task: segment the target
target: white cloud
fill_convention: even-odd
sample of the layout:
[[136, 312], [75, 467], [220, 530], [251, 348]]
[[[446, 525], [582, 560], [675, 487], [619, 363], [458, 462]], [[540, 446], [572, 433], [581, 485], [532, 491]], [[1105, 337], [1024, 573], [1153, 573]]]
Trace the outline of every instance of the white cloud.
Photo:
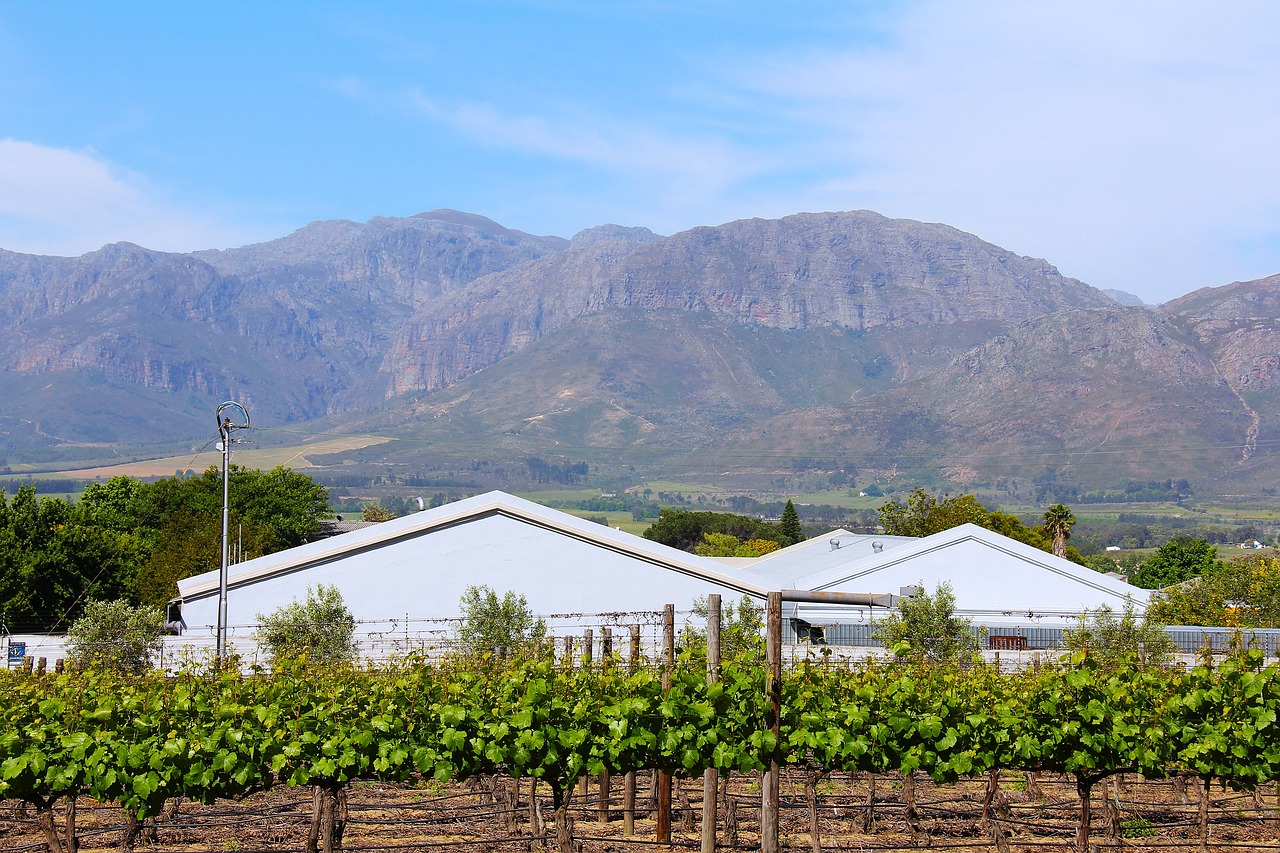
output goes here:
[[406, 97], [414, 109], [427, 118], [446, 124], [485, 146], [544, 155], [600, 170], [632, 180], [659, 183], [651, 187], [670, 203], [682, 206], [715, 196], [764, 169], [764, 159], [740, 147], [726, 137], [708, 134], [685, 135], [655, 130], [649, 125], [566, 111], [552, 118], [536, 115], [507, 115], [490, 105], [477, 103], [446, 104], [414, 91]]
[[786, 120], [808, 129], [817, 143], [815, 166], [823, 175], [802, 191], [811, 206], [872, 207], [888, 214], [946, 221], [1022, 253], [1042, 255], [1072, 274], [1099, 286], [1129, 288], [1149, 299], [1165, 299], [1199, 286], [1280, 271], [1280, 159], [1273, 156], [1280, 125], [1280, 7], [1267, 4], [931, 3], [919, 4], [893, 24], [891, 43], [840, 51], [798, 51], [736, 66], [730, 74]]
[[0, 140], [0, 247], [14, 251], [41, 254], [78, 255], [111, 242], [127, 240], [158, 250], [179, 251], [236, 245], [263, 237], [262, 231], [228, 225], [194, 213], [168, 201], [141, 176], [115, 166], [91, 150], [73, 151], [10, 138]]

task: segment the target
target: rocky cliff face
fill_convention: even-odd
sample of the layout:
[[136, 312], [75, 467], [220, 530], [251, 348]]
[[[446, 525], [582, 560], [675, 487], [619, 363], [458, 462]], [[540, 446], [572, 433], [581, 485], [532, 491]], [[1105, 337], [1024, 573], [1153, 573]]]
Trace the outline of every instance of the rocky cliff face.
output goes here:
[[906, 327], [980, 321], [1015, 323], [1056, 310], [1115, 304], [1098, 290], [1063, 276], [1047, 263], [1017, 256], [950, 227], [886, 218], [866, 211], [840, 214], [802, 214], [778, 220], [745, 220], [714, 228], [698, 228], [639, 246], [612, 241], [569, 250], [480, 279], [423, 306], [395, 338], [382, 368], [391, 378], [390, 394], [441, 388], [516, 351], [583, 316], [609, 308], [694, 311], [779, 329]]
[[176, 256], [121, 243], [75, 259], [0, 253], [0, 398], [0, 450], [63, 442], [158, 441], [206, 433], [212, 406], [231, 396], [248, 404], [261, 424], [328, 417], [341, 426], [516, 448], [608, 447], [611, 459], [641, 447], [650, 459], [680, 455], [711, 465], [775, 464], [782, 456], [867, 455], [888, 465], [951, 466], [960, 480], [991, 465], [1069, 468], [1116, 476], [1152, 455], [1181, 476], [1205, 461], [1176, 448], [1202, 448], [1222, 476], [1264, 476], [1280, 401], [1280, 277], [1200, 291], [1158, 308], [1128, 307], [1039, 260], [1021, 257], [946, 226], [888, 219], [869, 212], [802, 214], [777, 220], [745, 220], [661, 237], [643, 229], [604, 225], [565, 239], [529, 235], [457, 211], [434, 211], [405, 219], [315, 223], [281, 240], [225, 251]]

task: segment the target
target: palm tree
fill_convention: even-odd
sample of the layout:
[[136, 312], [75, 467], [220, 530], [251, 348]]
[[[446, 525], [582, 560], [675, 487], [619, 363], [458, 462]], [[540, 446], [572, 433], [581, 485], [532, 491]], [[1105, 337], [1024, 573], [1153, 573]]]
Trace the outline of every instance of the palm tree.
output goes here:
[[1048, 508], [1044, 515], [1044, 527], [1052, 538], [1052, 551], [1056, 556], [1065, 558], [1066, 542], [1070, 535], [1070, 530], [1076, 520], [1070, 508], [1063, 504], [1055, 504]]

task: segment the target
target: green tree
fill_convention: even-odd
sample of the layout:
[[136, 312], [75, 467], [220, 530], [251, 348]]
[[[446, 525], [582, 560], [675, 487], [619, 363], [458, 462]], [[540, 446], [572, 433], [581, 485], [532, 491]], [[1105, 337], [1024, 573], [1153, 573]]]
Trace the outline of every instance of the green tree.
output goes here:
[[706, 533], [718, 533], [731, 535], [741, 541], [756, 539], [772, 540], [782, 544], [783, 537], [777, 526], [763, 520], [735, 514], [704, 511], [690, 511], [671, 509], [661, 509], [658, 520], [643, 532], [644, 537], [662, 544], [692, 553], [704, 542]]
[[753, 539], [743, 542], [734, 536], [727, 534], [708, 532], [704, 534], [704, 542], [695, 548], [695, 553], [701, 556], [722, 557], [759, 557], [777, 550], [782, 546], [774, 540]]
[[1236, 559], [1228, 563], [1217, 563], [1205, 569], [1199, 577], [1170, 588], [1150, 606], [1150, 613], [1168, 624], [1225, 627], [1266, 628], [1280, 627], [1280, 559], [1261, 555]]
[[139, 674], [151, 668], [153, 658], [160, 650], [164, 628], [163, 612], [159, 609], [133, 606], [127, 600], [120, 599], [113, 601], [92, 601], [87, 604], [83, 613], [68, 630], [68, 651], [71, 660], [80, 667], [134, 674]]
[[1129, 581], [1137, 586], [1148, 589], [1161, 589], [1198, 577], [1220, 565], [1216, 555], [1216, 549], [1208, 541], [1187, 536], [1181, 536], [1171, 539], [1163, 545], [1134, 572], [1129, 575]]
[[911, 493], [905, 504], [891, 500], [879, 508], [879, 520], [888, 535], [923, 537], [967, 523], [971, 523], [986, 527], [991, 519], [988, 510], [972, 495], [951, 496], [944, 494], [940, 499], [920, 487]]
[[1059, 503], [1050, 506], [1044, 514], [1044, 526], [1052, 540], [1052, 552], [1057, 556], [1065, 558], [1067, 545], [1067, 540], [1070, 536], [1070, 531], [1076, 520], [1074, 515], [1068, 506]]
[[779, 532], [785, 541], [785, 545], [791, 545], [796, 544], [804, 540], [801, 523], [793, 502], [789, 498], [780, 517]]
[[391, 520], [396, 517], [395, 513], [379, 504], [375, 503], [371, 503], [364, 506], [362, 510], [361, 517], [362, 521], [371, 522], [383, 522]]
[[[923, 489], [915, 489], [904, 503], [889, 501], [878, 510], [880, 523], [890, 535], [923, 537], [968, 523], [979, 526], [1053, 554], [1053, 540], [1044, 529], [1031, 528], [1016, 516], [996, 510], [988, 510], [975, 496], [967, 494], [955, 496], [945, 494], [938, 498]], [[1083, 556], [1072, 546], [1064, 546], [1064, 557], [1081, 565], [1085, 564]]]
[[1176, 645], [1164, 629], [1164, 624], [1147, 613], [1139, 619], [1134, 612], [1132, 602], [1126, 602], [1123, 613], [1119, 618], [1107, 604], [1082, 617], [1079, 626], [1065, 630], [1064, 637], [1068, 650], [1073, 653], [1086, 652], [1093, 657], [1104, 667], [1113, 668], [1123, 663], [1136, 661], [1154, 665], [1162, 665], [1171, 661], [1177, 650]]
[[955, 616], [955, 596], [949, 583], [941, 583], [931, 596], [922, 586], [914, 597], [899, 599], [898, 608], [878, 624], [873, 636], [900, 657], [911, 657], [935, 662], [970, 656], [979, 652], [979, 642], [970, 620]]
[[[141, 485], [130, 509], [140, 526], [148, 530], [153, 544], [138, 570], [135, 593], [142, 602], [160, 605], [177, 595], [176, 581], [219, 568], [221, 560], [221, 472], [213, 467], [198, 476], [168, 478]], [[234, 545], [243, 548], [242, 559], [251, 559], [310, 541], [320, 529], [320, 520], [328, 515], [327, 490], [306, 476], [282, 467], [265, 472], [232, 465], [229, 483], [230, 534]]]
[[355, 656], [354, 634], [355, 621], [337, 586], [320, 584], [313, 589], [308, 586], [304, 599], [279, 608], [268, 615], [256, 614], [260, 624], [257, 634], [258, 642], [273, 662], [295, 659], [305, 656], [308, 661], [320, 663], [350, 662]]
[[467, 587], [460, 601], [460, 607], [463, 618], [459, 628], [459, 639], [467, 654], [488, 654], [495, 657], [504, 658], [536, 648], [546, 635], [545, 621], [532, 615], [525, 596], [508, 591], [500, 598], [494, 590], [484, 585]]

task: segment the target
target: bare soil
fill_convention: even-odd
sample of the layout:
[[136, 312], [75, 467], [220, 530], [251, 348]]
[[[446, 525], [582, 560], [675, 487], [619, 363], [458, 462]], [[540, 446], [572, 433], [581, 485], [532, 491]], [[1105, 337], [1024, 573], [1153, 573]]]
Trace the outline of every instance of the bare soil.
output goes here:
[[[1010, 851], [1070, 850], [1074, 843], [1079, 806], [1073, 779], [1040, 774], [1038, 796], [1028, 796], [1025, 774], [1004, 774], [988, 822], [983, 822], [984, 779], [942, 786], [917, 778], [915, 820], [911, 821], [900, 776], [877, 776], [874, 807], [868, 827], [868, 776], [838, 773], [820, 777], [815, 788], [820, 850], [902, 850], [922, 848]], [[530, 819], [551, 822], [550, 794], [545, 785], [539, 786], [536, 807], [531, 816], [528, 779], [521, 784], [514, 808], [511, 803], [512, 779], [496, 778], [457, 784], [393, 785], [361, 782], [350, 789], [344, 851], [418, 850], [519, 851], [556, 849], [553, 827], [530, 827]], [[312, 789], [279, 788], [243, 799], [206, 806], [187, 801], [178, 804], [177, 815], [156, 824], [153, 840], [140, 840], [137, 851], [273, 851], [303, 851], [311, 819]], [[1197, 786], [1130, 776], [1095, 786], [1090, 840], [1099, 850], [1199, 849]], [[597, 785], [592, 780], [587, 797], [573, 797], [574, 836], [586, 853], [699, 847], [702, 780], [684, 781], [673, 800], [672, 846], [656, 845], [650, 774], [639, 774], [633, 836], [624, 835], [622, 778], [612, 779], [608, 823], [599, 821]], [[1257, 794], [1214, 787], [1209, 791], [1209, 851], [1280, 849], [1280, 791], [1274, 785]], [[811, 818], [803, 771], [791, 770], [783, 777], [780, 833], [782, 849], [816, 851], [809, 830]], [[126, 825], [120, 808], [83, 799], [77, 802], [77, 834], [81, 851], [116, 849]], [[46, 850], [32, 809], [14, 801], [0, 802], [0, 851]], [[759, 776], [736, 775], [731, 784], [738, 829], [736, 849], [759, 849]], [[721, 849], [728, 849], [724, 806], [721, 802], [717, 829]], [[66, 804], [59, 805], [57, 817], [61, 826]], [[1105, 805], [1106, 797], [1119, 807], [1114, 812]], [[679, 807], [687, 795], [688, 815]]]

